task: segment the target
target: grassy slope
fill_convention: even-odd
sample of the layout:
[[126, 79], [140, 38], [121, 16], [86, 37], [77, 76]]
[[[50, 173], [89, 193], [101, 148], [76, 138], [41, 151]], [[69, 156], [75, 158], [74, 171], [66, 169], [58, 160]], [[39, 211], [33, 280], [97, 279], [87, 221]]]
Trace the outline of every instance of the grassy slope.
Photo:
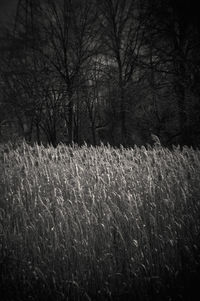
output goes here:
[[1, 258], [0, 262], [1, 292], [4, 300], [68, 300], [108, 300], [133, 299], [138, 300], [188, 300], [192, 300], [190, 295], [194, 292], [200, 261], [200, 151], [187, 148], [170, 150], [163, 148], [158, 144], [153, 148], [115, 149], [103, 146], [96, 148], [86, 146], [70, 148], [62, 145], [56, 148], [32, 147], [23, 144], [18, 149], [1, 152], [0, 195]]

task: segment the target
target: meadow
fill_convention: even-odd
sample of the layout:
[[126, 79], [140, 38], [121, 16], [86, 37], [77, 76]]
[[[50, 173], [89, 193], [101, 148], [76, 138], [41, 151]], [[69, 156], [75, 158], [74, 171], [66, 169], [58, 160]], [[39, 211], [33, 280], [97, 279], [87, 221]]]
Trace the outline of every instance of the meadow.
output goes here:
[[81, 147], [60, 145], [56, 148], [35, 145], [31, 146], [24, 143], [14, 148], [9, 145], [2, 145], [0, 151], [0, 287], [1, 301], [43, 300], [57, 301], [76, 300], [134, 300], [138, 301], [161, 300], [198, 300], [193, 297], [198, 291], [198, 278], [200, 270], [200, 150], [187, 147], [174, 147], [170, 150], [161, 146], [158, 140], [153, 147], [115, 148], [108, 146], [89, 147], [85, 145]]

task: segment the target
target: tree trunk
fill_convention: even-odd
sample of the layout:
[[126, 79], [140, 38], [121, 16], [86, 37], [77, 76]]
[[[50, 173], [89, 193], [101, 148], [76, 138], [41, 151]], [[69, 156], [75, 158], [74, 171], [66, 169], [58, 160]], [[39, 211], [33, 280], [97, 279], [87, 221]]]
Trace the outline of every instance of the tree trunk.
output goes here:
[[36, 132], [37, 142], [39, 146], [41, 144], [40, 133], [40, 129], [38, 121], [36, 124]]
[[95, 122], [92, 122], [91, 127], [93, 142], [93, 144], [96, 146], [97, 143], [96, 134]]
[[69, 144], [72, 144], [74, 137], [74, 119], [73, 104], [72, 94], [70, 91], [69, 96], [69, 100], [68, 111], [69, 117], [68, 128], [68, 132]]
[[120, 71], [119, 77], [119, 81], [120, 97], [120, 123], [121, 139], [121, 143], [124, 145], [126, 145], [127, 141], [127, 137], [126, 120], [126, 109], [124, 93], [124, 88], [122, 76], [122, 71], [118, 70]]
[[190, 142], [188, 128], [188, 121], [187, 110], [185, 102], [185, 89], [183, 84], [179, 83], [178, 82], [176, 89], [177, 100], [178, 106], [179, 121], [180, 137], [180, 144], [182, 145], [191, 143]]
[[186, 103], [185, 90], [185, 86], [184, 81], [186, 77], [185, 73], [185, 69], [184, 62], [176, 60], [176, 71], [177, 73], [175, 81], [175, 91], [177, 99], [178, 111], [179, 124], [180, 138], [179, 142], [182, 145], [190, 143], [190, 141], [188, 129], [188, 119]]

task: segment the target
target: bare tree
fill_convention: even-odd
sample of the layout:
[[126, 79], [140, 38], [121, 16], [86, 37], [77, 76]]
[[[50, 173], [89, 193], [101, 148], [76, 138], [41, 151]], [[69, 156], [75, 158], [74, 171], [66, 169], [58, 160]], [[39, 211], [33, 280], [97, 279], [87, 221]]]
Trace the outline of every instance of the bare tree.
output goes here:
[[74, 96], [80, 82], [79, 78], [83, 68], [89, 61], [96, 49], [95, 35], [95, 28], [94, 24], [95, 20], [95, 7], [92, 1], [88, 0], [80, 1], [69, 1], [71, 0], [55, 1], [50, 0], [45, 3], [43, 10], [44, 21], [43, 28], [44, 36], [46, 40], [46, 47], [41, 48], [41, 51], [44, 57], [48, 62], [51, 67], [65, 84], [67, 93], [66, 102], [64, 106], [66, 124], [68, 125], [68, 139], [70, 144], [74, 139]]
[[193, 108], [195, 100], [192, 89], [190, 89], [193, 76], [193, 70], [198, 69], [199, 63], [194, 54], [199, 50], [199, 45], [198, 27], [195, 20], [197, 18], [194, 10], [195, 6], [177, 1], [166, 0], [161, 2], [148, 0], [147, 2], [149, 6], [149, 17], [146, 29], [146, 39], [148, 47], [151, 45], [154, 58], [154, 71], [161, 76], [165, 75], [171, 85], [174, 98], [173, 104], [174, 112], [177, 112], [176, 116], [177, 122], [176, 131], [172, 137], [178, 137], [177, 141], [181, 144], [188, 144], [192, 143], [191, 122], [190, 114], [194, 115]]
[[121, 141], [126, 144], [127, 138], [127, 117], [126, 115], [127, 111], [125, 93], [126, 85], [132, 78], [136, 66], [142, 43], [143, 25], [144, 20], [140, 19], [141, 8], [137, 0], [105, 0], [101, 1], [99, 0], [98, 3], [100, 10], [99, 19], [102, 30], [102, 40], [107, 50], [106, 55], [110, 56], [110, 60], [117, 66], [117, 72], [119, 92], [119, 99], [120, 101], [119, 108], [121, 136]]

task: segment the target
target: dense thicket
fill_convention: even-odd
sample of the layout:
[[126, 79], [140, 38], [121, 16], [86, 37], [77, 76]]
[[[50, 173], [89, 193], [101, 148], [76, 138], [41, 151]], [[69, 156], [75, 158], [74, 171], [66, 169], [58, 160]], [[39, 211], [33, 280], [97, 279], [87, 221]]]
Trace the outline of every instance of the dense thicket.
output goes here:
[[1, 92], [0, 137], [1, 141], [22, 136], [31, 142], [35, 141], [56, 145], [60, 142], [81, 144], [85, 141], [97, 145], [100, 141], [114, 145], [139, 145], [151, 142], [151, 133], [157, 135], [164, 145], [177, 144], [199, 145], [200, 139], [200, 84], [200, 60], [198, 55], [200, 48], [200, 25], [195, 4], [180, 1], [124, 0], [86, 0], [78, 1], [62, 0], [56, 1], [50, 0], [36, 1], [19, 1], [13, 25], [1, 32], [1, 45], [0, 84]]

